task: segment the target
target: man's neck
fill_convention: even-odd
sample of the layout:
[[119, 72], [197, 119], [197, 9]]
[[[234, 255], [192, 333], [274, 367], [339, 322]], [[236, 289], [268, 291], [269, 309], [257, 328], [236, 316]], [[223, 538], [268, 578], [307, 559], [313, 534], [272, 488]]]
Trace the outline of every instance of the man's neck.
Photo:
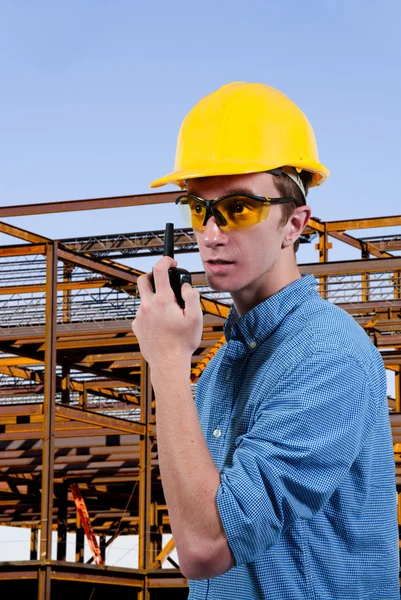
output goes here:
[[272, 272], [259, 281], [254, 281], [247, 287], [231, 293], [231, 295], [236, 311], [240, 317], [268, 298], [277, 293], [285, 287], [302, 276], [294, 259], [294, 263], [289, 268], [281, 270], [278, 262]]

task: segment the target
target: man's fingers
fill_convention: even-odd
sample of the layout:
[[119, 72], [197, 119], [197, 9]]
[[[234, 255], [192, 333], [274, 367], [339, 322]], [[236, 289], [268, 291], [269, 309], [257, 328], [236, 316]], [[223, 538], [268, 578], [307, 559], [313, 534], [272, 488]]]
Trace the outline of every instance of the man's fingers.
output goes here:
[[156, 291], [156, 293], [159, 293], [164, 296], [170, 296], [174, 294], [170, 285], [168, 272], [169, 268], [176, 267], [178, 263], [170, 257], [165, 256], [157, 262], [153, 269], [153, 274]]
[[137, 285], [140, 296], [142, 300], [144, 300], [149, 297], [153, 292], [151, 282], [151, 275], [152, 274], [149, 273], [142, 275], [137, 279]]
[[199, 291], [195, 288], [194, 288], [188, 283], [184, 283], [181, 289], [181, 294], [183, 299], [185, 303], [185, 312], [193, 315], [200, 311], [200, 298]]

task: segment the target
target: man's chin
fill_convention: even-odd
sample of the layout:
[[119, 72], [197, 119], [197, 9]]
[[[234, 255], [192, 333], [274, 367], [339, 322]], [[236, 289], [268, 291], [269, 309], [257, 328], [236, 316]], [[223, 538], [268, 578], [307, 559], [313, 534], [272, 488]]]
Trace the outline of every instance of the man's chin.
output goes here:
[[213, 291], [230, 293], [232, 290], [232, 285], [230, 285], [226, 280], [226, 282], [220, 278], [206, 273], [206, 278], [208, 285]]

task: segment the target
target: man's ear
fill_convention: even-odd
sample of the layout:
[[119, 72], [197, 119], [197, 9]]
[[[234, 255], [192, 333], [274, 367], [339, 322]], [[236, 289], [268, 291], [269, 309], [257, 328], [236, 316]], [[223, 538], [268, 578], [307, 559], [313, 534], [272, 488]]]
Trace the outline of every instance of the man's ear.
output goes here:
[[311, 216], [312, 211], [310, 207], [306, 205], [304, 205], [296, 208], [293, 213], [284, 227], [285, 233], [282, 244], [283, 248], [293, 245], [300, 236], [305, 228]]

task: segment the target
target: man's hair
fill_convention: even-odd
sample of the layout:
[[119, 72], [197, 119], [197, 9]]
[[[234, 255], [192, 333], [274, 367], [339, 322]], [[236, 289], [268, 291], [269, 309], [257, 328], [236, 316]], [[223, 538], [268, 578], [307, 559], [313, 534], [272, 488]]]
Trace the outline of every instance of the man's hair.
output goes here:
[[[294, 198], [294, 202], [285, 203], [281, 205], [282, 213], [282, 218], [279, 224], [282, 228], [288, 221], [297, 207], [300, 206], [305, 205], [305, 200], [300, 189], [294, 181], [284, 173], [281, 174], [274, 177], [274, 183], [279, 193], [280, 197], [287, 197]], [[309, 186], [313, 176], [313, 174], [307, 171], [302, 171], [299, 175], [303, 183], [307, 195]], [[294, 253], [298, 252], [299, 244], [299, 239], [294, 242]]]

